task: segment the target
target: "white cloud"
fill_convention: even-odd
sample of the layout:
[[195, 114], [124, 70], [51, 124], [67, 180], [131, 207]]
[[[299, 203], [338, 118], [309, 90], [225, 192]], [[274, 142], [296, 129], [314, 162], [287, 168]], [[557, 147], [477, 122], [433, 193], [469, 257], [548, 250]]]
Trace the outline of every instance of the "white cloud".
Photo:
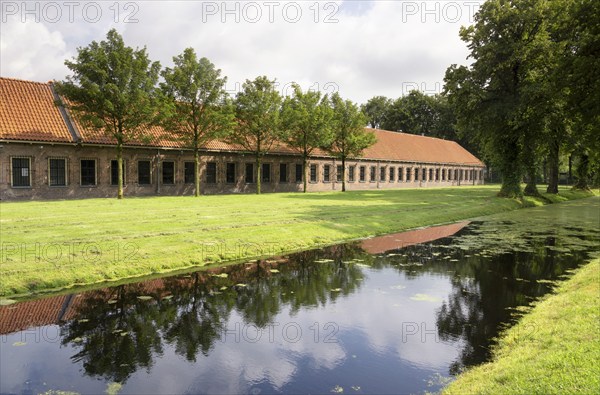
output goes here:
[[[458, 36], [459, 26], [470, 23], [468, 12], [473, 10], [472, 2], [451, 2], [459, 8], [446, 9], [447, 2], [428, 2], [427, 9], [422, 9], [424, 2], [393, 1], [353, 2], [316, 2], [282, 2], [270, 7], [268, 2], [227, 2], [174, 1], [164, 2], [139, 1], [134, 3], [136, 8], [120, 9], [116, 16], [112, 2], [102, 3], [102, 19], [93, 23], [78, 10], [72, 23], [64, 16], [56, 23], [28, 21], [22, 24], [19, 12], [2, 24], [2, 75], [43, 81], [52, 78], [62, 79], [68, 73], [63, 64], [65, 58], [72, 56], [78, 47], [103, 38], [110, 27], [115, 27], [123, 34], [127, 44], [133, 46], [147, 46], [151, 57], [168, 66], [172, 58], [187, 47], [194, 47], [199, 55], [207, 57], [229, 77], [229, 87], [260, 75], [276, 78], [282, 86], [295, 80], [305, 88], [318, 87], [323, 90], [327, 83], [338, 85], [341, 95], [362, 103], [376, 94], [397, 97], [409, 88], [416, 86], [432, 91], [441, 89], [445, 69], [452, 63], [464, 63], [468, 51]], [[295, 24], [290, 21], [296, 14], [297, 5], [301, 6], [302, 16]], [[122, 23], [127, 15], [137, 19], [138, 23]], [[327, 16], [337, 23], [323, 23]], [[461, 11], [461, 19], [454, 16], [457, 9]], [[253, 23], [257, 18], [257, 8], [261, 13], [260, 19]]]
[[0, 69], [2, 76], [43, 81], [49, 80], [65, 74], [67, 69], [64, 65], [64, 60], [72, 55], [60, 31], [51, 31], [43, 24], [32, 22], [24, 23], [8, 23], [3, 25], [0, 37]]

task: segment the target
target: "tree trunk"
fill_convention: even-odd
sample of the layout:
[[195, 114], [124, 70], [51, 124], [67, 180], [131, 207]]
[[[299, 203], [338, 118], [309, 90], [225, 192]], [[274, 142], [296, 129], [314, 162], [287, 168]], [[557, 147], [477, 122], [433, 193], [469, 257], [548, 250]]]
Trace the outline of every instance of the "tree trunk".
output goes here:
[[260, 194], [261, 192], [261, 176], [262, 172], [261, 165], [261, 158], [259, 153], [257, 153], [256, 156], [256, 164], [257, 168], [256, 172], [257, 176], [256, 185], [256, 194]]
[[542, 167], [542, 173], [543, 183], [548, 183], [548, 164], [547, 159], [544, 159]]
[[568, 161], [568, 182], [567, 182], [570, 186], [572, 183], [572, 156], [573, 158], [572, 152], [569, 156]]
[[118, 178], [118, 193], [117, 198], [119, 199], [123, 199], [123, 169], [122, 148], [122, 142], [118, 141], [117, 146], [117, 156]]
[[199, 169], [200, 159], [199, 150], [196, 146], [194, 150], [195, 175], [194, 173], [195, 191], [194, 196], [199, 198], [200, 194], [200, 174]]
[[533, 145], [534, 143], [531, 137], [526, 137], [530, 134], [526, 132], [525, 141], [523, 154], [523, 160], [528, 180], [524, 192], [524, 194], [528, 196], [541, 196], [537, 188], [537, 171], [535, 149]]
[[306, 193], [307, 191], [307, 179], [306, 175], [307, 171], [307, 157], [306, 153], [304, 154], [303, 155], [302, 171], [303, 183], [303, 192]]
[[346, 190], [346, 175], [345, 160], [346, 160], [345, 156], [343, 156], [341, 157], [342, 163], [342, 192], [345, 192]]
[[547, 162], [548, 166], [548, 186], [546, 191], [547, 193], [558, 194], [559, 168], [559, 163], [560, 145], [557, 139], [552, 139], [550, 143], [550, 149], [548, 158]]
[[536, 181], [537, 172], [535, 166], [528, 166], [527, 169], [528, 182], [527, 183], [524, 192], [525, 195], [530, 196], [540, 196], [540, 194], [537, 188], [537, 179]]
[[580, 155], [576, 170], [577, 181], [573, 187], [574, 189], [589, 190], [588, 180], [589, 174], [589, 156], [583, 151]]
[[522, 196], [522, 193], [520, 185], [520, 180], [521, 176], [518, 172], [512, 171], [509, 173], [502, 172], [502, 184], [500, 192], [499, 191], [498, 196], [502, 197], [506, 197], [513, 198]]
[[498, 196], [503, 197], [515, 198], [523, 196], [520, 184], [521, 182], [521, 169], [519, 163], [519, 149], [516, 143], [512, 142], [506, 147], [507, 153], [500, 164], [500, 169], [502, 176], [502, 185]]

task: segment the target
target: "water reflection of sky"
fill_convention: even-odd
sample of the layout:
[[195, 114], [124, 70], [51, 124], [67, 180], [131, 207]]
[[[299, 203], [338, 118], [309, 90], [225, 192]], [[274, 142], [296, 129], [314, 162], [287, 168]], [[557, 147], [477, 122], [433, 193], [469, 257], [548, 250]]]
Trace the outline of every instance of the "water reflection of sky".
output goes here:
[[[149, 377], [145, 374], [135, 374], [128, 382], [136, 392], [218, 393], [271, 392], [328, 392], [337, 385], [345, 388], [358, 387], [367, 392], [389, 392], [391, 380], [396, 380], [399, 386], [416, 390], [423, 387], [422, 369], [445, 374], [451, 361], [456, 358], [456, 347], [451, 344], [436, 343], [434, 335], [429, 335], [424, 343], [419, 334], [407, 336], [404, 343], [401, 334], [403, 326], [408, 323], [425, 323], [428, 329], [435, 331], [435, 310], [440, 303], [409, 300], [414, 293], [424, 292], [441, 297], [450, 289], [447, 279], [422, 277], [409, 281], [391, 270], [367, 272], [369, 279], [360, 292], [320, 309], [305, 309], [290, 317], [287, 311], [276, 316], [272, 332], [266, 331], [256, 343], [251, 342], [257, 335], [252, 331], [244, 332], [244, 320], [235, 313], [229, 321], [224, 342], [219, 341], [208, 358], [199, 357], [197, 364], [190, 364], [167, 351], [154, 368], [162, 374]], [[302, 328], [302, 335], [297, 342], [286, 341], [282, 329], [287, 324], [294, 324], [288, 328]], [[336, 343], [324, 343], [325, 336], [333, 332], [322, 329], [329, 322], [337, 324], [339, 331], [335, 336]], [[313, 377], [310, 382], [295, 383], [296, 377]], [[317, 322], [321, 331], [316, 340], [314, 326]], [[289, 340], [296, 339], [295, 330], [289, 329]], [[408, 287], [400, 290], [390, 288], [404, 283]], [[236, 333], [240, 341], [236, 343]], [[420, 370], [416, 378], [415, 370]]]
[[[262, 329], [261, 336], [257, 336], [256, 327], [247, 324], [237, 311], [233, 312], [225, 327], [227, 331], [215, 344], [208, 357], [199, 354], [195, 364], [175, 353], [173, 347], [165, 346], [163, 355], [157, 357], [149, 372], [140, 369], [130, 377], [120, 393], [191, 393], [296, 392], [328, 392], [338, 385], [344, 388], [358, 387], [367, 392], [386, 392], [392, 379], [403, 388], [417, 389], [423, 387], [423, 370], [446, 374], [450, 362], [456, 358], [456, 346], [437, 340], [435, 311], [451, 287], [447, 278], [436, 275], [407, 279], [403, 274], [391, 269], [377, 270], [363, 268], [365, 283], [359, 291], [320, 308], [305, 308], [291, 315], [289, 308], [276, 315], [271, 326]], [[53, 325], [4, 336], [2, 343], [2, 392], [20, 392], [26, 387], [97, 392], [104, 392], [106, 384], [81, 375], [81, 366], [70, 359], [76, 352], [73, 346], [61, 346], [58, 341], [36, 342], [36, 336], [43, 336], [46, 340], [57, 339], [58, 326]], [[416, 301], [409, 298], [419, 293], [430, 295], [440, 301]], [[423, 325], [429, 332], [423, 342], [419, 332]], [[12, 346], [17, 342], [26, 342], [21, 346]], [[301, 378], [312, 377], [309, 381]]]

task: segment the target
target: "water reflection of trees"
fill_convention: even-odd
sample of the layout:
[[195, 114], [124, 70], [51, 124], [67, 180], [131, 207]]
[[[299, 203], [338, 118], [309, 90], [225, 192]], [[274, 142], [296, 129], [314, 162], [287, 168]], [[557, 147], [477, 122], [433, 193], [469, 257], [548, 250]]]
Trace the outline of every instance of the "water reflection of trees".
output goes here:
[[531, 243], [529, 252], [515, 252], [492, 256], [478, 256], [479, 250], [465, 250], [453, 248], [450, 239], [443, 240], [436, 243], [414, 246], [398, 251], [398, 255], [393, 254], [378, 257], [372, 267], [395, 267], [409, 278], [427, 274], [436, 273], [451, 277], [452, 290], [437, 312], [436, 320], [439, 336], [442, 341], [459, 341], [462, 346], [459, 356], [450, 368], [450, 374], [457, 374], [466, 367], [482, 363], [490, 358], [490, 347], [505, 323], [515, 320], [513, 307], [527, 305], [534, 299], [550, 291], [549, 285], [543, 282], [538, 284], [537, 279], [555, 279], [566, 270], [576, 266], [585, 260], [586, 254], [576, 252], [571, 255], [557, 254], [551, 247], [557, 246], [558, 241], [553, 237], [548, 237]]
[[62, 325], [62, 344], [72, 344], [78, 351], [71, 359], [83, 364], [86, 374], [124, 383], [137, 369], [151, 369], [155, 357], [162, 355], [164, 345], [168, 344], [178, 354], [194, 362], [200, 354], [208, 355], [227, 327], [233, 310], [238, 313], [246, 324], [252, 324], [262, 328], [270, 324], [285, 306], [293, 313], [303, 308], [324, 305], [343, 295], [353, 293], [360, 285], [364, 275], [360, 268], [342, 262], [363, 254], [357, 245], [336, 246], [322, 251], [308, 251], [283, 258], [227, 267], [217, 272], [201, 271], [190, 275], [121, 286], [85, 294], [77, 309], [78, 318]]
[[80, 308], [81, 314], [79, 319], [70, 322], [62, 327], [63, 334], [62, 342], [76, 345], [79, 350], [71, 359], [75, 362], [82, 362], [86, 373], [93, 376], [103, 376], [113, 381], [122, 382], [140, 368], [151, 369], [154, 355], [162, 353], [162, 343], [159, 331], [161, 321], [167, 318], [161, 315], [156, 305], [145, 303], [139, 303], [137, 296], [139, 292], [136, 285], [113, 288], [86, 298]]

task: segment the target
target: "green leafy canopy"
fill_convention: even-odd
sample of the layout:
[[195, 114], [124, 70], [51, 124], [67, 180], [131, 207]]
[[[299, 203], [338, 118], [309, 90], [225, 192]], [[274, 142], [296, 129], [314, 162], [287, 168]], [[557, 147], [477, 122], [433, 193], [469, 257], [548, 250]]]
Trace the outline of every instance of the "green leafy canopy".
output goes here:
[[155, 115], [155, 91], [160, 69], [160, 62], [151, 62], [145, 48], [135, 49], [126, 46], [122, 38], [116, 30], [112, 29], [107, 33], [106, 40], [99, 42], [94, 41], [86, 47], [80, 48], [75, 59], [65, 61], [66, 66], [74, 73], [62, 82], [56, 84], [57, 93], [66, 99], [64, 105], [68, 106], [78, 119], [84, 125], [104, 132], [121, 143], [140, 137]]

